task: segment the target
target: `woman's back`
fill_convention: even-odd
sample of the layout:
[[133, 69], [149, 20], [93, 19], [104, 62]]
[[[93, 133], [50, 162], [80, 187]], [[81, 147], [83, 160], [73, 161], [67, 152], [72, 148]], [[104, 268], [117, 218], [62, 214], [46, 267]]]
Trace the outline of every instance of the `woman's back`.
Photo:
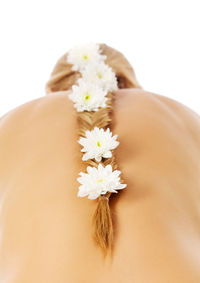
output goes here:
[[105, 283], [109, 282], [124, 283], [134, 282], [139, 283], [200, 282], [200, 208], [200, 166], [199, 162], [200, 152], [200, 117], [184, 106], [167, 98], [152, 94], [139, 89], [122, 89], [114, 93], [115, 97], [113, 116], [113, 132], [119, 135], [120, 147], [116, 149], [116, 157], [127, 188], [109, 198], [114, 221], [114, 246], [113, 257], [104, 259], [99, 248], [93, 242], [91, 234], [91, 219], [97, 202], [77, 197], [78, 184], [76, 180], [79, 172], [84, 168], [81, 161], [80, 150], [77, 140], [77, 125], [76, 114], [71, 101], [67, 97], [67, 92], [59, 92], [30, 102], [11, 111], [0, 120], [0, 155], [1, 159], [0, 170], [0, 282], [25, 283], [42, 282]]

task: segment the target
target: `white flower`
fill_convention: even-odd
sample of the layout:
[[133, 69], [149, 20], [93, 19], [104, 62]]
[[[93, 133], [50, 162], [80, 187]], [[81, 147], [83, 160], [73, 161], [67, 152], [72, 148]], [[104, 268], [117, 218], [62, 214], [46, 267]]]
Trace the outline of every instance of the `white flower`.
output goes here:
[[107, 92], [101, 88], [99, 86], [83, 80], [84, 79], [80, 79], [79, 81], [79, 85], [73, 85], [72, 87], [72, 91], [69, 95], [69, 98], [74, 102], [74, 106], [77, 110], [78, 112], [87, 111], [98, 111], [98, 109], [102, 107], [106, 107], [106, 103], [107, 99], [106, 96]]
[[76, 71], [78, 70], [82, 70], [87, 65], [91, 63], [92, 62], [99, 62], [105, 60], [107, 56], [101, 54], [101, 50], [99, 50], [99, 44], [93, 43], [87, 43], [89, 44], [75, 46], [71, 49], [69, 51], [67, 57], [67, 62], [73, 65], [72, 69]]
[[106, 131], [105, 130], [101, 128], [96, 127], [91, 131], [87, 130], [85, 133], [86, 137], [81, 137], [78, 142], [84, 147], [81, 151], [82, 152], [87, 152], [83, 155], [82, 160], [84, 161], [95, 158], [94, 159], [98, 162], [102, 161], [102, 157], [107, 158], [113, 157], [112, 156], [112, 152], [110, 151], [114, 149], [120, 144], [118, 143], [120, 142], [116, 141], [117, 135], [116, 135], [112, 137], [112, 133], [108, 127]]
[[87, 166], [87, 173], [80, 172], [80, 177], [77, 179], [81, 186], [79, 186], [79, 190], [77, 196], [82, 197], [84, 197], [88, 195], [88, 199], [95, 199], [101, 195], [101, 194], [105, 194], [108, 192], [113, 192], [117, 193], [117, 190], [123, 189], [128, 185], [124, 184], [121, 184], [119, 175], [122, 173], [118, 170], [112, 171], [112, 166], [108, 164], [105, 168], [102, 164], [98, 164], [98, 168]]
[[103, 62], [97, 62], [99, 63], [94, 62], [94, 64], [90, 64], [87, 66], [85, 68], [82, 72], [82, 75], [83, 79], [84, 79], [98, 85], [107, 91], [111, 91], [119, 89], [118, 88], [117, 83], [117, 79], [114, 72], [111, 70], [113, 69]]

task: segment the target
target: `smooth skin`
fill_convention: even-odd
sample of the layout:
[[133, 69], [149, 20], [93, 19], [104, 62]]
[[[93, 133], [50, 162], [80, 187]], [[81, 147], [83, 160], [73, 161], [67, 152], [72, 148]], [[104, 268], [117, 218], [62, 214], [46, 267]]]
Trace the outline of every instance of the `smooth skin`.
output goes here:
[[68, 91], [55, 93], [32, 101], [20, 106], [3, 116], [0, 121], [0, 282], [5, 283], [196, 283], [200, 282], [200, 117], [187, 107], [171, 99], [139, 89], [122, 89], [115, 92], [115, 97], [112, 128], [113, 134], [118, 134], [119, 146], [115, 151], [119, 168], [123, 173], [123, 178], [128, 187], [111, 197], [110, 205], [114, 220], [115, 240], [112, 258], [104, 258], [99, 247], [93, 242], [91, 220], [98, 201], [77, 197], [78, 186], [77, 177], [79, 172], [85, 170], [80, 153], [80, 146], [77, 142], [77, 126], [76, 112], [71, 101], [67, 98]]

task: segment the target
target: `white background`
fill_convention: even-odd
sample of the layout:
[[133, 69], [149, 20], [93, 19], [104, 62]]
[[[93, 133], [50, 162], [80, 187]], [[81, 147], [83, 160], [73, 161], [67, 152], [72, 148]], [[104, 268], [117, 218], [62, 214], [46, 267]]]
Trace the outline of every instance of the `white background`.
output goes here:
[[107, 44], [123, 53], [130, 62], [135, 70], [138, 80], [145, 90], [170, 97], [181, 102], [200, 113], [200, 28], [200, 1], [183, 1], [173, 0], [163, 1], [125, 0], [121, 1], [115, 0], [83, 0], [27, 1], [19, 0], [15, 1], [1, 0], [0, 5], [0, 116], [21, 104], [45, 95], [44, 86], [54, 65], [59, 57], [75, 44], [80, 43], [86, 43], [90, 41]]

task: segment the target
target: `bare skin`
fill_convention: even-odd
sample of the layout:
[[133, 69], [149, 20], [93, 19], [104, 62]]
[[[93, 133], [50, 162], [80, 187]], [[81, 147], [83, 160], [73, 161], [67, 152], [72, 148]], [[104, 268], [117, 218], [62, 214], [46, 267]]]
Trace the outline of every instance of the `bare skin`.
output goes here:
[[92, 240], [91, 219], [96, 207], [96, 200], [92, 201], [85, 198], [77, 198], [78, 184], [76, 180], [79, 172], [84, 169], [81, 161], [80, 152], [76, 134], [77, 125], [76, 114], [71, 101], [66, 96], [67, 92], [60, 92], [31, 101], [11, 111], [2, 117], [0, 123], [0, 282], [9, 283], [145, 283], [200, 283], [200, 117], [182, 104], [164, 97], [137, 89], [122, 89], [115, 93], [115, 100], [112, 131], [119, 136], [120, 145], [115, 152], [127, 188], [114, 195], [110, 201], [110, 205], [114, 219], [115, 237], [113, 257], [104, 259], [100, 250]]

